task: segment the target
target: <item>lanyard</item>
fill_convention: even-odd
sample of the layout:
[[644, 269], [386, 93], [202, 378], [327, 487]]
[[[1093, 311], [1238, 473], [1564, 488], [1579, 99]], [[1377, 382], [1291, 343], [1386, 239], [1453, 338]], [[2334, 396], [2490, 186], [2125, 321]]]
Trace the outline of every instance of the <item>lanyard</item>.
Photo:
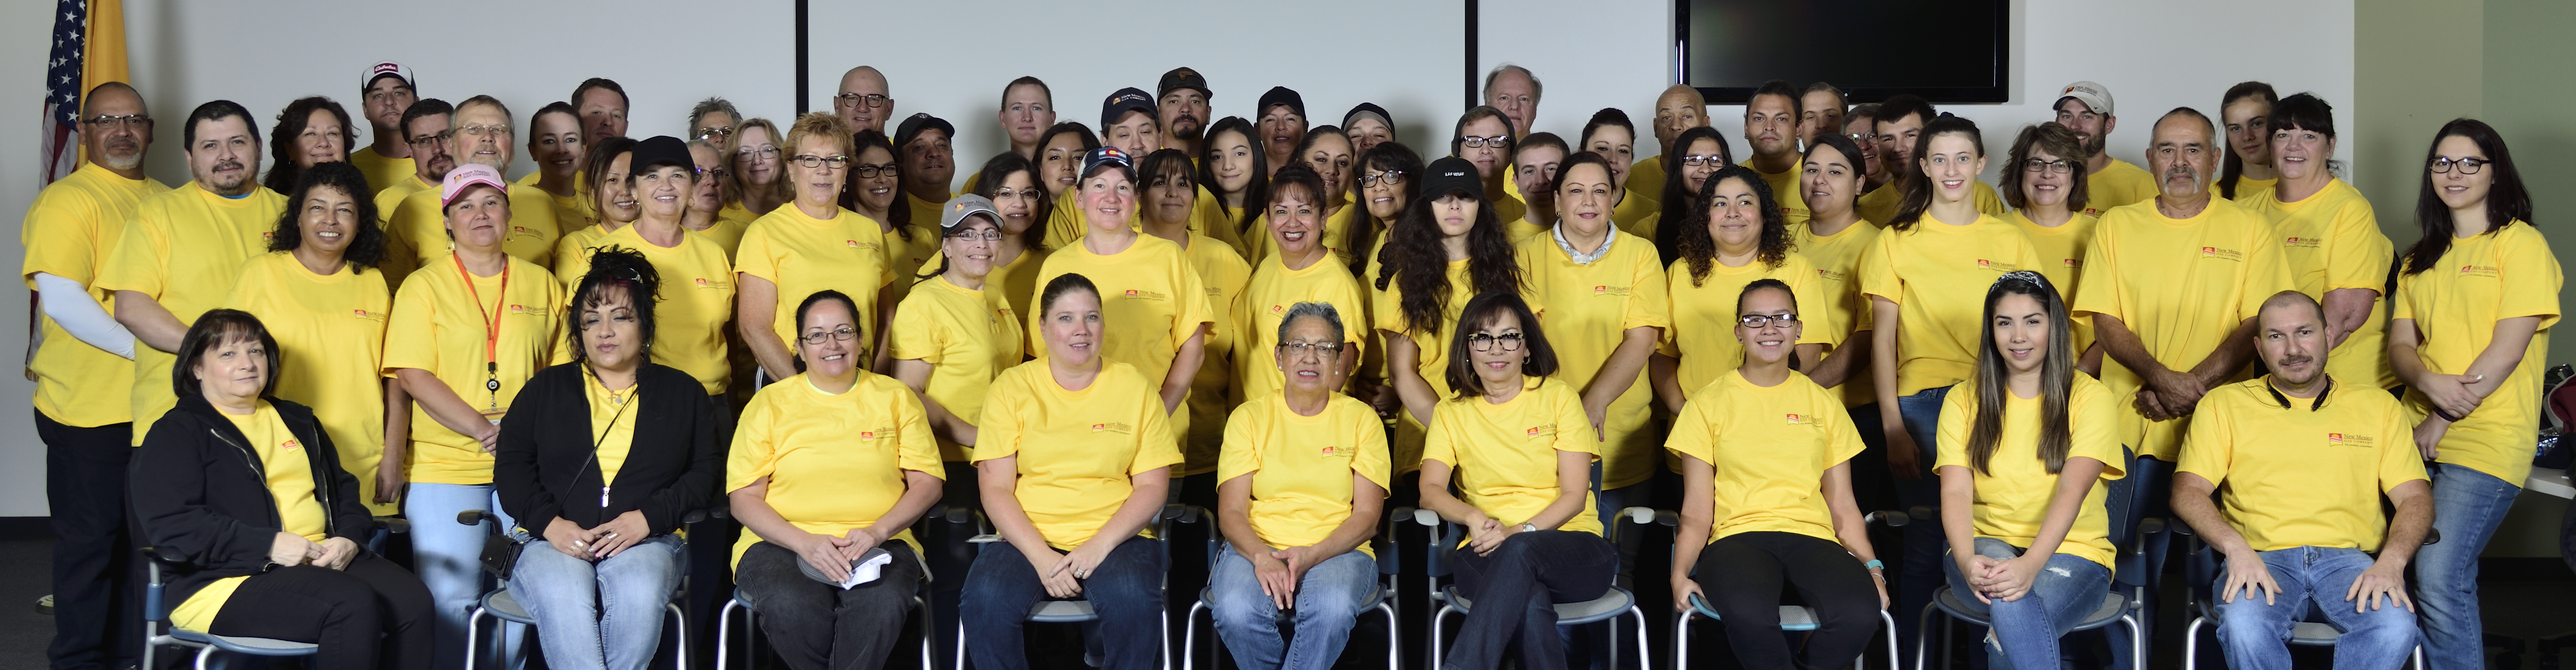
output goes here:
[[[462, 264], [461, 256], [451, 253], [451, 257], [473, 300], [485, 328], [487, 381], [485, 387], [489, 393], [488, 406], [497, 411], [497, 393], [501, 386], [497, 378], [497, 343], [500, 332], [500, 320], [505, 309], [497, 301], [492, 311], [485, 314], [473, 277]], [[505, 257], [498, 299], [505, 302], [510, 275], [508, 263]]]

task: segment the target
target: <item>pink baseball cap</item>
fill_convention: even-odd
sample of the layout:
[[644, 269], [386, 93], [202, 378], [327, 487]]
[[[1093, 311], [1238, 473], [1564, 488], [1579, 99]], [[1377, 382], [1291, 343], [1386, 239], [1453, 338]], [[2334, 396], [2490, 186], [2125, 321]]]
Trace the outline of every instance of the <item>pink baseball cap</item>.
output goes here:
[[510, 187], [498, 170], [489, 166], [475, 163], [465, 163], [452, 168], [443, 179], [440, 192], [442, 208], [452, 203], [465, 190], [476, 185], [486, 185], [498, 190], [506, 196]]

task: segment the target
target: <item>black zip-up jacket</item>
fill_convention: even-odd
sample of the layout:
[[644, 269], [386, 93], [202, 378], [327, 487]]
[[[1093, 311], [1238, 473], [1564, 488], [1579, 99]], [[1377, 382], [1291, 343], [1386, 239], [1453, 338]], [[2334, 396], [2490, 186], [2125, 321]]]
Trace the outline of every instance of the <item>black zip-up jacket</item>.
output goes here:
[[608, 482], [608, 504], [602, 505], [602, 475], [593, 457], [595, 444], [583, 363], [575, 362], [542, 369], [525, 384], [501, 423], [493, 475], [499, 501], [520, 527], [539, 537], [558, 516], [585, 528], [593, 528], [629, 510], [641, 510], [653, 534], [675, 531], [686, 512], [706, 507], [720, 483], [726, 449], [716, 441], [717, 411], [701, 385], [685, 371], [647, 362], [638, 372], [634, 440], [614, 482]]
[[[217, 579], [262, 573], [274, 567], [268, 555], [283, 525], [280, 507], [266, 483], [266, 469], [245, 434], [201, 396], [188, 394], [151, 426], [129, 467], [130, 502], [148, 543], [163, 557], [188, 563], [181, 574], [169, 579], [164, 603], [174, 606]], [[326, 535], [350, 540], [363, 547], [374, 523], [369, 512], [357, 499], [360, 483], [342, 467], [335, 448], [309, 408], [293, 402], [269, 398], [291, 435], [302, 443], [317, 499], [325, 510]]]

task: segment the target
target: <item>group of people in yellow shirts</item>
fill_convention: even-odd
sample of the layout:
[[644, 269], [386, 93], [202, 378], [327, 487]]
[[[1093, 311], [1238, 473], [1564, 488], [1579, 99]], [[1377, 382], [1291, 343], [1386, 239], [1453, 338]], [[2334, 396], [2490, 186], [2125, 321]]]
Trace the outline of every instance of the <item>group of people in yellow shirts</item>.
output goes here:
[[[1453, 668], [1565, 668], [1611, 642], [1556, 630], [1552, 605], [1626, 594], [1715, 618], [1746, 666], [1834, 666], [1861, 653], [1890, 609], [1909, 643], [1935, 599], [1989, 621], [1988, 663], [2052, 665], [2107, 596], [2151, 594], [2165, 545], [2140, 519], [2178, 517], [2227, 560], [2212, 616], [2231, 665], [2286, 669], [2285, 635], [2313, 604], [2345, 636], [2337, 660], [2388, 668], [2420, 644], [2436, 666], [2474, 667], [2480, 652], [2475, 559], [2525, 477], [2560, 275], [2501, 136], [2475, 119], [2445, 124], [2426, 153], [2417, 242], [2400, 254], [2336, 165], [2332, 106], [2250, 81], [2227, 91], [2217, 119], [2183, 106], [2154, 119], [2142, 168], [2105, 151], [2118, 120], [2107, 86], [2070, 84], [2047, 120], [2017, 129], [1993, 187], [1981, 128], [1910, 94], [1854, 106], [1832, 85], [1764, 84], [1746, 101], [1742, 158], [1690, 86], [1658, 95], [1651, 158], [1626, 113], [1605, 107], [1573, 139], [1531, 130], [1541, 87], [1527, 69], [1499, 67], [1430, 160], [1372, 103], [1314, 126], [1297, 91], [1271, 88], [1247, 117], [1212, 118], [1209, 82], [1189, 67], [1105, 97], [1097, 127], [1056, 120], [1051, 89], [1032, 76], [1007, 83], [995, 118], [1012, 143], [956, 186], [955, 125], [926, 113], [899, 118], [883, 72], [854, 67], [825, 111], [777, 125], [712, 98], [691, 111], [688, 135], [629, 139], [624, 88], [599, 78], [522, 118], [494, 97], [419, 98], [408, 67], [379, 62], [361, 74], [368, 148], [344, 107], [320, 95], [294, 102], [263, 137], [255, 113], [223, 99], [195, 107], [182, 131], [192, 181], [171, 189], [141, 172], [154, 121], [131, 86], [105, 83], [82, 101], [83, 168], [43, 191], [21, 229], [43, 329], [31, 366], [58, 530], [58, 668], [132, 653], [110, 622], [130, 547], [149, 546], [175, 570], [155, 626], [320, 644], [315, 667], [445, 668], [539, 649], [553, 668], [640, 668], [654, 659], [666, 606], [712, 618], [744, 608], [789, 668], [876, 667], [897, 650], [908, 616], [987, 670], [1029, 667], [1021, 625], [1047, 599], [1088, 602], [1094, 666], [1142, 670], [1164, 658], [1175, 575], [1205, 576], [1205, 604], [1235, 664], [1264, 670], [1330, 665], [1383, 592], [1380, 563], [1415, 579], [1421, 559], [1381, 555], [1405, 509], [1439, 517], [1459, 622], [1437, 657]], [[1675, 511], [1670, 559], [1605, 536], [1632, 507]], [[469, 638], [470, 617], [498, 582], [542, 631]], [[1212, 512], [1211, 551], [1165, 548], [1156, 530], [1174, 500]], [[1889, 574], [1865, 520], [1869, 509], [1914, 510]], [[1779, 635], [1784, 586], [1816, 613], [1813, 636]], [[409, 560], [388, 560], [378, 519], [408, 518]], [[506, 178], [522, 139], [538, 170]]]

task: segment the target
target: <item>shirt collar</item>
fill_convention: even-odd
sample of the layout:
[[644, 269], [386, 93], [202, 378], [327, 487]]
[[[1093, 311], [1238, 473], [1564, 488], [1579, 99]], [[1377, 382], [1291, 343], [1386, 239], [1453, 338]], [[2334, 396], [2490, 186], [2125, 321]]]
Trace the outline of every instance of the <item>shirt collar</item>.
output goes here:
[[[2277, 389], [2273, 382], [2273, 377], [2267, 374], [2264, 378], [2265, 389], [2283, 409], [2290, 409], [2294, 408], [2291, 398]], [[2334, 380], [2328, 375], [2323, 389], [2311, 403], [2309, 408], [2311, 412], [2319, 411], [2328, 401], [2335, 391]]]
[[1606, 256], [1614, 245], [1617, 235], [1615, 230], [1606, 235], [1601, 247], [1591, 254], [1586, 254], [1579, 251], [1570, 243], [1564, 234], [1565, 224], [1560, 221], [1552, 230], [1551, 234], [1555, 242], [1569, 257], [1576, 265], [1588, 265]]

